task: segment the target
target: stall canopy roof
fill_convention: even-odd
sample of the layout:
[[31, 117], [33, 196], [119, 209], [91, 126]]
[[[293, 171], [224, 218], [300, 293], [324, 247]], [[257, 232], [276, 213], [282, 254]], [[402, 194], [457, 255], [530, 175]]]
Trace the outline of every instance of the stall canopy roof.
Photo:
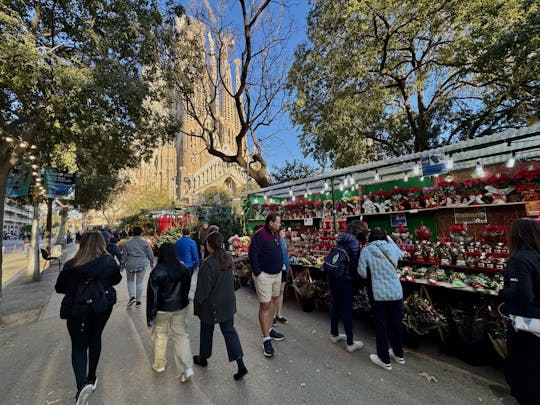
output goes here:
[[355, 184], [371, 184], [381, 181], [390, 181], [402, 178], [406, 175], [411, 177], [420, 175], [415, 172], [415, 166], [419, 165], [422, 157], [433, 155], [444, 155], [453, 161], [453, 171], [469, 169], [479, 164], [486, 166], [503, 163], [513, 156], [516, 161], [521, 161], [538, 158], [540, 154], [540, 122], [532, 126], [508, 131], [464, 141], [441, 147], [395, 158], [380, 160], [375, 162], [353, 166], [324, 173], [312, 177], [274, 185], [249, 192], [248, 195], [263, 195], [276, 198], [284, 198], [292, 195], [299, 195], [308, 192], [317, 193], [323, 190], [325, 182], [333, 181], [336, 187], [347, 179], [350, 183], [352, 177]]

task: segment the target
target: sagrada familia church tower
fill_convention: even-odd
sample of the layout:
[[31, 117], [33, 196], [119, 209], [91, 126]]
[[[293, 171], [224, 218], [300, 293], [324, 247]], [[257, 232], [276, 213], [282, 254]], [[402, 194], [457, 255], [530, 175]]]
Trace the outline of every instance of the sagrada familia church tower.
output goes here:
[[[190, 108], [202, 111], [209, 106], [208, 99], [216, 100], [211, 105], [214, 124], [218, 131], [215, 137], [218, 141], [219, 150], [229, 154], [236, 150], [235, 137], [240, 126], [233, 98], [221, 87], [225, 86], [230, 90], [234, 90], [228, 55], [226, 49], [221, 52], [220, 72], [224, 81], [216, 88], [207, 83], [200, 86], [196, 85], [189, 107], [184, 102], [177, 103], [175, 109], [167, 112], [171, 114], [179, 114], [182, 120], [182, 129], [177, 135], [175, 141], [160, 147], [154, 151], [153, 159], [148, 162], [142, 162], [138, 169], [132, 170], [128, 174], [131, 182], [147, 189], [152, 189], [167, 193], [173, 200], [196, 205], [198, 194], [211, 187], [229, 190], [233, 195], [245, 188], [247, 180], [246, 170], [235, 164], [228, 164], [208, 153], [203, 140], [189, 135], [191, 133], [200, 133], [200, 128], [195, 119], [185, 111]], [[217, 76], [217, 63], [214, 50], [215, 44], [210, 34], [203, 25], [191, 20], [189, 26], [190, 34], [199, 39], [202, 51], [201, 56], [205, 61], [209, 77]], [[235, 60], [235, 83], [238, 83], [238, 68], [239, 60]], [[177, 24], [185, 24], [185, 19], [178, 19]], [[246, 145], [243, 145], [243, 152], [247, 153]], [[217, 92], [213, 98], [209, 92]]]

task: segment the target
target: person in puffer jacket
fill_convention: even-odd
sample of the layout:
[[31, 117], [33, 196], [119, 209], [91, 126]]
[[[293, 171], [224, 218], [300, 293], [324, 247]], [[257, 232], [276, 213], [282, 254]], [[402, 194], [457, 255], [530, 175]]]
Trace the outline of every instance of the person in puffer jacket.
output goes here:
[[[330, 338], [331, 342], [336, 343], [340, 341], [346, 340], [346, 351], [351, 352], [361, 349], [364, 345], [362, 341], [353, 341], [353, 315], [352, 310], [354, 290], [354, 273], [357, 268], [360, 252], [360, 247], [364, 243], [367, 231], [362, 222], [357, 220], [349, 223], [344, 233], [339, 234], [336, 240], [336, 245], [342, 248], [346, 251], [349, 258], [348, 269], [340, 279], [330, 278], [328, 280], [332, 298], [331, 315], [331, 334]], [[344, 324], [345, 334], [338, 334], [338, 324], [340, 315]]]
[[[368, 239], [369, 243], [361, 252], [358, 268], [359, 275], [363, 278], [367, 278], [367, 268], [371, 272], [376, 328], [376, 336], [377, 354], [370, 354], [370, 359], [373, 363], [386, 370], [391, 371], [390, 357], [399, 364], [405, 364], [403, 349], [402, 304], [403, 293], [397, 272], [398, 261], [405, 255], [382, 228], [374, 228], [370, 233]], [[387, 324], [390, 328], [391, 344], [390, 351]]]
[[191, 281], [191, 274], [189, 268], [177, 259], [175, 245], [171, 243], [163, 243], [159, 249], [157, 266], [151, 272], [148, 283], [147, 294], [147, 325], [152, 334], [154, 345], [154, 358], [152, 368], [157, 372], [164, 372], [167, 363], [166, 358], [167, 342], [170, 334], [174, 343], [174, 356], [177, 368], [183, 382], [187, 381], [193, 377], [193, 363], [186, 323], [189, 301], [188, 297]]

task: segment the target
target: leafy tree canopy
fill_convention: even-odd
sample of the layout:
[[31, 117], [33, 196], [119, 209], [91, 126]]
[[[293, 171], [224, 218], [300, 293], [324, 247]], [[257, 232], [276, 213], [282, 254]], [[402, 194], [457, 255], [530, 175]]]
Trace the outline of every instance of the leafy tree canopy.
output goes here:
[[302, 179], [310, 177], [316, 174], [316, 171], [313, 167], [306, 163], [296, 159], [291, 160], [293, 161], [286, 160], [282, 166], [273, 165], [271, 175], [274, 183], [282, 183], [290, 181]]
[[[321, 162], [328, 156], [334, 165], [340, 167], [357, 163], [378, 156], [393, 156], [422, 150], [523, 125], [540, 99], [540, 29], [540, 8], [538, 2], [530, 0], [473, 0], [466, 2], [455, 0], [440, 2], [425, 0], [314, 0], [308, 19], [308, 41], [298, 47], [288, 80], [289, 90], [296, 96], [290, 108], [293, 122], [303, 130], [300, 140], [303, 151]], [[372, 140], [373, 146], [366, 145], [366, 140]]]

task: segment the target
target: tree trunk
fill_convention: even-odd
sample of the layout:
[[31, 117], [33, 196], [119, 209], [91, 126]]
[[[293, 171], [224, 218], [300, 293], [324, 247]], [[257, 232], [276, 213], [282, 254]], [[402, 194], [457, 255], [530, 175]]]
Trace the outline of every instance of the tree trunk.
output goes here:
[[66, 208], [62, 208], [60, 212], [60, 228], [59, 226], [58, 236], [55, 243], [58, 244], [63, 244], [63, 241], [65, 233], [65, 228], [67, 220], [68, 209]]
[[52, 207], [53, 199], [50, 198], [46, 200], [47, 207], [46, 222], [45, 241], [46, 249], [48, 250], [49, 254], [51, 253], [52, 245]]
[[40, 249], [39, 226], [39, 202], [34, 202], [33, 211], [32, 226], [30, 244], [30, 248], [28, 252], [27, 269], [26, 273], [28, 281], [39, 281], [41, 276], [40, 269]]
[[[2, 162], [0, 165], [0, 245], [3, 246], [3, 236], [4, 216], [5, 202], [7, 182], [11, 168], [10, 162]], [[2, 270], [3, 256], [3, 249], [0, 249], [0, 304], [1, 306], [2, 294], [2, 290], [3, 274]], [[1, 315], [1, 308], [0, 313]]]

